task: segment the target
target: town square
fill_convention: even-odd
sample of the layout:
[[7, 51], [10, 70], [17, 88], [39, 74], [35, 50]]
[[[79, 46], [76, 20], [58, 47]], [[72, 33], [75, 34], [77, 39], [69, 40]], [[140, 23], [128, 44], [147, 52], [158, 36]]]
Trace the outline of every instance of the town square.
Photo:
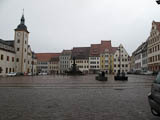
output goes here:
[[0, 120], [159, 120], [160, 118], [160, 18], [159, 14], [160, 8], [160, 0], [150, 1], [142, 0], [140, 1], [136, 0], [132, 1], [124, 0], [120, 1], [102, 0], [55, 0], [37, 1], [27, 0], [29, 1], [19, 0], [12, 1], [6, 0], [0, 0], [0, 13], [1, 17], [0, 28]]

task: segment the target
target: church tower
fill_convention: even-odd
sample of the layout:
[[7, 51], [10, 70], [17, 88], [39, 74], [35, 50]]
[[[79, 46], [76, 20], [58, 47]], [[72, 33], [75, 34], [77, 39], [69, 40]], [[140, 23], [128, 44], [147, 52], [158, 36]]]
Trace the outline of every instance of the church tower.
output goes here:
[[28, 41], [29, 33], [25, 24], [25, 20], [24, 15], [23, 13], [20, 21], [20, 23], [15, 30], [14, 48], [15, 48], [16, 55], [15, 59], [16, 57], [15, 61], [16, 59], [16, 72], [28, 73], [27, 72], [27, 67], [28, 61], [27, 63], [28, 59], [27, 61], [28, 57], [27, 59], [28, 55]]

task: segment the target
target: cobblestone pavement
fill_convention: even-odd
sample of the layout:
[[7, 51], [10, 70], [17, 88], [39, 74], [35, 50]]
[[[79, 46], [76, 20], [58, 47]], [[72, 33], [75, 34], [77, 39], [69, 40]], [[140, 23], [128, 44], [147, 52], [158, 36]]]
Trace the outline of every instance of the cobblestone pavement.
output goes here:
[[0, 78], [0, 120], [160, 120], [160, 118], [155, 117], [151, 114], [150, 109], [148, 102], [147, 95], [150, 91], [151, 84], [156, 77], [150, 76], [141, 76], [129, 75], [129, 80], [126, 82], [118, 81], [114, 81], [113, 76], [109, 76], [109, 81], [105, 82], [96, 81], [94, 75], [90, 75], [86, 76], [46, 76], [14, 77]]

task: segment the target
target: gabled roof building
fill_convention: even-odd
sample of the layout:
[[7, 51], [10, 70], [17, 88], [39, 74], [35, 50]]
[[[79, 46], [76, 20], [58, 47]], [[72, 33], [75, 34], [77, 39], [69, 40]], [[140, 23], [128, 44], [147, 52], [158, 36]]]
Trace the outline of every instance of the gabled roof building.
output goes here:
[[147, 50], [148, 52], [147, 51], [148, 55], [148, 66], [149, 70], [157, 72], [160, 71], [160, 22], [153, 21], [152, 24], [150, 35], [147, 41], [148, 43]]

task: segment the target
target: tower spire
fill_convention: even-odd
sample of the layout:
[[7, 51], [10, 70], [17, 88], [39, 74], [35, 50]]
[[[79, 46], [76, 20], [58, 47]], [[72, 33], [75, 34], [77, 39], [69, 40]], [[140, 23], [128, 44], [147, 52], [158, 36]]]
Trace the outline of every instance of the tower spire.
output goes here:
[[21, 32], [22, 30], [27, 32], [28, 33], [29, 33], [27, 29], [27, 26], [25, 24], [24, 12], [24, 8], [22, 14], [22, 16], [20, 22], [20, 23], [15, 30], [16, 31], [20, 30]]
[[21, 20], [21, 24], [25, 24], [24, 11], [24, 7], [23, 10]]
[[23, 10], [22, 14], [24, 17], [24, 7]]

